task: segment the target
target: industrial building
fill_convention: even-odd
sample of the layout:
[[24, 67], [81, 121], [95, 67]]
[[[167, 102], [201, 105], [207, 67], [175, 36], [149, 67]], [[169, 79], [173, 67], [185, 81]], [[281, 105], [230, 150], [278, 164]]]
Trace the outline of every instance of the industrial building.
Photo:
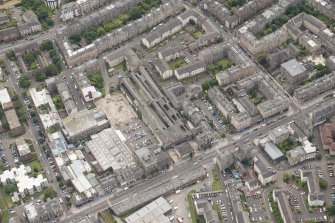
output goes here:
[[86, 138], [93, 134], [94, 134], [106, 128], [110, 127], [110, 124], [107, 118], [105, 113], [100, 109], [95, 109], [91, 110], [85, 109], [70, 115], [63, 119], [62, 124], [62, 131], [67, 139], [70, 143], [78, 142], [78, 141]]
[[269, 141], [270, 142], [266, 142], [264, 146], [265, 146], [264, 149], [265, 152], [273, 162], [277, 162], [282, 160], [285, 159], [285, 156], [273, 142]]
[[139, 73], [134, 73], [128, 77], [122, 79], [121, 86], [121, 90], [126, 96], [130, 103], [136, 107], [141, 114], [141, 116], [144, 122], [149, 128], [152, 133], [156, 136], [161, 143], [161, 148], [166, 149], [170, 148], [183, 142], [187, 141], [191, 138], [192, 134], [187, 125], [183, 123], [176, 109], [172, 107], [165, 96], [158, 87], [144, 67], [139, 67]]
[[168, 223], [171, 221], [164, 215], [172, 211], [172, 207], [171, 206], [163, 197], [160, 197], [150, 203], [139, 210], [127, 217], [125, 220], [128, 223], [140, 223], [153, 222]]
[[136, 169], [140, 169], [134, 156], [132, 152], [129, 147], [125, 143], [125, 139], [121, 132], [112, 128], [107, 128], [96, 134], [91, 135], [91, 140], [86, 143], [87, 152], [90, 152], [96, 160], [99, 167], [96, 167], [97, 170], [104, 172], [109, 169], [113, 170], [114, 174], [120, 175], [124, 180], [129, 182], [137, 178], [134, 174]]
[[[167, 179], [163, 182], [161, 182], [158, 186], [151, 188], [144, 192], [135, 196], [131, 199], [127, 199], [116, 204], [113, 204], [111, 208], [113, 212], [117, 215], [121, 215], [125, 213], [129, 213], [129, 211], [135, 210], [140, 207], [145, 203], [147, 203], [161, 196], [165, 196], [172, 193], [181, 187], [185, 187], [190, 185], [206, 177], [207, 173], [205, 169], [201, 167], [199, 167], [189, 172], [182, 174], [175, 178], [171, 178]], [[111, 199], [111, 203], [113, 202]]]

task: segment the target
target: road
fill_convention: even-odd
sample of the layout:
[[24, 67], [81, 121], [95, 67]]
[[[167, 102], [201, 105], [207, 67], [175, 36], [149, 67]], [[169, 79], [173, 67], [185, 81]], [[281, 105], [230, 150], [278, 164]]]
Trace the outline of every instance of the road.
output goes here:
[[[33, 137], [33, 141], [35, 150], [38, 158], [41, 163], [43, 168], [47, 173], [46, 175], [48, 179], [48, 181], [53, 187], [56, 191], [58, 195], [58, 197], [63, 197], [63, 195], [58, 186], [55, 175], [54, 174], [49, 162], [44, 153], [39, 143], [37, 143], [38, 141], [38, 136], [37, 129], [33, 124], [31, 120], [32, 119], [27, 119], [26, 122], [28, 129]], [[7, 67], [7, 70], [9, 70], [9, 79], [14, 89], [17, 94], [21, 99], [22, 101], [22, 94], [25, 90], [20, 89], [18, 85], [17, 84], [17, 79], [14, 72], [11, 68], [10, 62], [9, 62], [7, 58], [4, 59], [5, 63]]]
[[[165, 180], [177, 175], [185, 173], [194, 168], [193, 162], [186, 162], [176, 166], [171, 170], [167, 172], [157, 176], [147, 181], [142, 182], [126, 191], [122, 191], [114, 194], [110, 194], [100, 198], [79, 208], [72, 208], [68, 214], [66, 219], [62, 219], [61, 222], [65, 222], [64, 223], [77, 218], [84, 215], [96, 213], [103, 210], [116, 204], [123, 200], [128, 199], [137, 193], [137, 194], [146, 191]], [[246, 141], [251, 141], [257, 138], [261, 135], [267, 134], [269, 130], [292, 121], [303, 114], [307, 114], [311, 112], [316, 108], [312, 105], [279, 120], [255, 131], [243, 133], [239, 139], [240, 140], [234, 140], [227, 143], [222, 141], [218, 143], [215, 147], [219, 148], [219, 150], [228, 150], [237, 143], [242, 143]], [[199, 165], [205, 165], [211, 162], [216, 155], [216, 150], [212, 150], [202, 155], [203, 159], [199, 161]], [[331, 100], [335, 100], [335, 99], [330, 99], [329, 101], [325, 101], [322, 103], [327, 103]]]
[[[134, 195], [148, 190], [177, 175], [183, 174], [194, 168], [193, 162], [184, 162], [177, 165], [171, 170], [166, 172], [146, 181], [139, 182], [138, 184], [126, 191], [122, 191], [101, 197], [96, 200], [84, 205], [80, 208], [72, 208], [64, 217], [60, 222], [68, 222], [71, 220], [76, 219], [84, 215], [93, 214], [103, 210], [124, 200]], [[241, 143], [247, 141], [251, 141], [256, 138], [267, 133], [270, 129], [287, 123], [292, 121], [297, 117], [303, 114], [309, 113], [315, 109], [315, 105], [313, 105], [299, 110], [295, 109], [294, 113], [275, 122], [252, 132], [246, 132], [239, 135], [239, 139], [233, 139], [227, 142], [227, 140], [218, 142], [215, 146], [219, 150], [228, 150], [237, 143]], [[44, 154], [39, 144], [34, 144], [37, 155], [43, 167], [48, 172], [47, 176], [50, 183], [51, 182], [59, 197], [63, 197], [62, 193], [59, 189], [52, 170], [49, 163]], [[73, 89], [76, 88], [71, 77], [71, 72], [68, 70], [64, 72], [64, 79], [67, 83], [73, 96], [78, 103], [77, 105], [79, 110], [83, 109], [84, 103], [81, 103], [82, 101], [78, 91]], [[56, 26], [51, 29], [42, 33], [33, 36], [29, 36], [30, 43], [35, 42], [40, 42], [47, 39], [54, 39], [56, 35], [55, 30], [63, 29], [59, 26]], [[0, 54], [3, 54], [9, 50], [21, 46], [26, 45], [28, 41], [24, 39], [12, 43], [3, 45], [0, 46]], [[211, 162], [216, 155], [216, 150], [212, 148], [212, 150], [202, 155], [203, 159], [198, 161], [199, 165], [205, 165]], [[115, 53], [122, 51], [138, 44], [141, 36], [139, 36], [124, 44], [118, 49], [112, 52]], [[17, 85], [17, 81], [15, 75], [10, 68], [10, 80], [16, 91], [21, 96], [22, 91]], [[26, 121], [36, 143], [38, 137], [35, 126], [34, 127], [30, 120]], [[236, 42], [232, 34], [226, 33], [219, 28], [215, 22], [214, 23], [217, 29], [224, 33], [225, 38]], [[106, 52], [98, 57], [101, 59], [110, 52]], [[106, 90], [109, 91], [109, 86], [106, 85]], [[277, 83], [279, 87], [277, 89], [281, 91], [280, 85]], [[293, 108], [297, 108], [294, 104], [292, 104]]]
[[0, 45], [0, 54], [4, 54], [9, 50], [13, 50], [14, 48], [24, 46], [28, 44], [29, 43], [34, 43], [34, 42], [38, 43], [44, 40], [51, 40], [55, 38], [56, 34], [56, 30], [61, 30], [65, 28], [64, 26], [58, 25], [59, 26], [54, 26], [54, 27], [46, 31], [39, 33], [35, 35], [27, 36], [28, 40], [24, 39], [19, 40], [6, 44], [4, 44]]

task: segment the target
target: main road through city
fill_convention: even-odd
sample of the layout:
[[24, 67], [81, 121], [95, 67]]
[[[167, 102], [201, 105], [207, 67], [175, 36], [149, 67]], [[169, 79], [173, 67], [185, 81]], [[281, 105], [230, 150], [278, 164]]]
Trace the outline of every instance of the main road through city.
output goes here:
[[[194, 162], [188, 161], [190, 162], [184, 162], [174, 166], [172, 170], [165, 172], [146, 181], [139, 182], [138, 184], [128, 190], [106, 195], [86, 204], [79, 208], [73, 208], [63, 216], [60, 222], [66, 223], [86, 215], [97, 213], [122, 201], [133, 197], [140, 193], [151, 189], [165, 181], [179, 175], [182, 175], [188, 172], [194, 168]], [[299, 110], [293, 103], [294, 111], [291, 115], [289, 115], [255, 131], [250, 131], [240, 135], [238, 139], [230, 138], [230, 141], [224, 140], [218, 142], [215, 146], [219, 152], [231, 148], [235, 143], [240, 144], [246, 141], [251, 141], [256, 138], [261, 137], [273, 128], [287, 123], [304, 114], [307, 114], [313, 111], [317, 106], [312, 105]], [[54, 39], [56, 34], [56, 30], [65, 28], [66, 27], [56, 26], [51, 29], [42, 33], [27, 38], [30, 40], [24, 39], [19, 40], [13, 43], [0, 45], [0, 54], [5, 54], [8, 50], [25, 45], [32, 42], [40, 42], [47, 39]], [[202, 159], [197, 161], [199, 165], [205, 166], [211, 162], [218, 152], [214, 149], [213, 149], [201, 155]], [[122, 46], [119, 50], [130, 47], [137, 42], [138, 38], [135, 38], [129, 42], [128, 42], [126, 46]], [[335, 100], [335, 99], [330, 99], [326, 101], [322, 103], [329, 103], [330, 100]], [[11, 80], [14, 86], [16, 85], [15, 81]], [[103, 53], [100, 57], [104, 57]], [[57, 194], [61, 193], [59, 190]]]
[[[186, 173], [194, 168], [194, 162], [190, 161], [189, 162], [185, 162], [175, 166], [172, 170], [166, 172], [146, 181], [144, 181], [125, 191], [121, 191], [117, 193], [108, 195], [101, 197], [96, 200], [84, 205], [80, 208], [72, 208], [70, 212], [62, 218], [61, 222], [65, 223], [83, 216], [93, 214], [108, 208], [122, 201], [133, 197], [140, 193], [151, 189], [165, 181], [173, 177], [185, 174]], [[242, 143], [246, 141], [250, 141], [267, 133], [271, 129], [281, 125], [286, 124], [292, 121], [296, 118], [304, 114], [308, 114], [315, 110], [317, 106], [313, 105], [297, 111], [292, 114], [292, 115], [281, 118], [281, 119], [255, 131], [247, 132], [241, 135], [239, 139], [224, 143], [218, 142], [222, 144], [222, 148], [219, 144], [219, 151], [227, 150], [237, 143]], [[197, 161], [199, 165], [205, 165], [210, 163], [217, 154], [217, 150], [212, 150], [200, 155], [203, 159]], [[330, 99], [322, 103], [330, 103], [328, 102], [335, 100], [335, 99]]]

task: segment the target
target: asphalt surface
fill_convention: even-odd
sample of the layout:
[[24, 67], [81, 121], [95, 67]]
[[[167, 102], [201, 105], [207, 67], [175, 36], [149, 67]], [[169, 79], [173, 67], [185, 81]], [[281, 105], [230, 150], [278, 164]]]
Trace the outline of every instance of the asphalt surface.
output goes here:
[[[184, 162], [176, 166], [170, 171], [168, 171], [146, 181], [140, 182], [132, 188], [114, 194], [110, 194], [84, 205], [80, 208], [72, 208], [71, 211], [66, 214], [61, 221], [65, 223], [83, 216], [93, 214], [101, 211], [139, 193], [149, 190], [167, 179], [186, 173], [194, 168], [194, 162]], [[315, 105], [310, 106], [300, 110], [295, 104], [291, 104], [295, 112], [291, 115], [283, 118], [273, 123], [252, 132], [246, 132], [239, 135], [239, 139], [233, 139], [228, 142], [219, 141], [215, 147], [220, 148], [220, 150], [226, 150], [230, 148], [234, 145], [260, 137], [262, 135], [267, 134], [270, 129], [287, 123], [304, 114], [312, 112], [315, 108]], [[38, 42], [48, 39], [54, 39], [56, 35], [55, 30], [61, 29], [60, 26], [56, 26], [51, 29], [42, 33], [28, 37], [29, 41], [23, 39], [7, 44], [0, 45], [0, 54], [3, 54], [14, 48], [26, 45], [27, 43]], [[48, 181], [51, 182], [59, 197], [63, 197], [62, 193], [59, 189], [55, 179], [55, 177], [48, 161], [39, 144], [34, 143], [34, 146], [38, 157], [43, 167], [47, 172]], [[73, 96], [77, 102], [78, 110], [81, 110], [85, 108], [79, 93], [75, 88], [76, 88], [71, 77], [71, 74], [66, 71], [65, 80]], [[215, 149], [201, 155], [203, 160], [198, 160], [199, 165], [205, 165], [211, 162], [216, 154]], [[113, 52], [115, 53], [130, 47], [137, 45], [141, 37], [141, 35], [124, 44], [117, 50]], [[23, 92], [17, 85], [17, 80], [12, 69], [9, 69], [10, 75], [9, 74], [10, 80], [19, 96]], [[27, 120], [28, 127], [34, 137], [34, 141], [37, 142], [38, 137], [36, 127], [32, 124], [30, 120]], [[225, 39], [234, 39], [233, 35], [225, 32], [220, 29], [218, 24], [214, 23], [218, 30], [224, 34]], [[110, 52], [100, 55], [101, 58]], [[282, 90], [279, 86], [278, 90]]]
[[[82, 206], [81, 208], [72, 208], [68, 214], [67, 213], [66, 219], [62, 219], [61, 222], [65, 222], [64, 223], [77, 218], [81, 216], [96, 213], [114, 205], [118, 203], [123, 200], [128, 199], [136, 194], [143, 192], [152, 188], [163, 180], [171, 178], [171, 177], [185, 173], [194, 168], [193, 162], [186, 162], [174, 167], [173, 170], [166, 172], [151, 179], [150, 180], [144, 181], [126, 191], [122, 191], [114, 194], [110, 194], [103, 197], [101, 197], [94, 201]], [[258, 138], [262, 135], [267, 134], [269, 130], [276, 127], [281, 125], [286, 124], [292, 121], [303, 114], [311, 113], [315, 108], [314, 104], [304, 109], [299, 110], [291, 115], [283, 118], [277, 121], [255, 131], [243, 133], [238, 140], [234, 140], [229, 142], [224, 145], [221, 141], [217, 143], [222, 143], [220, 150], [226, 150], [230, 148], [235, 144], [242, 143], [246, 141], [251, 141], [256, 138]], [[198, 160], [199, 165], [206, 165], [212, 161], [216, 154], [216, 150], [212, 150], [202, 155], [202, 160]], [[328, 101], [323, 102], [328, 104]]]
[[[27, 131], [31, 131], [30, 132], [33, 137], [33, 140], [34, 146], [38, 159], [40, 162], [42, 166], [44, 171], [46, 171], [46, 176], [48, 180], [49, 183], [57, 193], [57, 194], [59, 198], [63, 198], [64, 197], [62, 191], [59, 189], [58, 184], [56, 180], [56, 177], [45, 154], [40, 145], [38, 142], [38, 137], [39, 139], [38, 132], [37, 134], [38, 129], [37, 127], [33, 125], [31, 119], [27, 119], [26, 122], [28, 128]], [[21, 99], [23, 101], [21, 96], [24, 91], [17, 85], [17, 77], [16, 77], [14, 72], [7, 59], [5, 59], [5, 63], [8, 67], [9, 73], [9, 79], [14, 89], [17, 94]]]

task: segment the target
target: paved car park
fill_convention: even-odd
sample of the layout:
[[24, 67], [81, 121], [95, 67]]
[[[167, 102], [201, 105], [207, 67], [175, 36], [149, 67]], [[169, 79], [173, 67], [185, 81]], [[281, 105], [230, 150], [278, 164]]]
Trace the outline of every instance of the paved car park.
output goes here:
[[3, 144], [1, 142], [0, 144], [0, 149], [1, 163], [6, 167], [4, 168], [8, 168], [10, 166], [8, 160], [7, 155], [4, 150]]
[[224, 222], [228, 222], [230, 223], [234, 222], [234, 217], [231, 205], [228, 189], [227, 189], [222, 192], [216, 193], [218, 192], [201, 192], [193, 195], [192, 199], [197, 201], [202, 200], [206, 200], [212, 204], [212, 205], [216, 205], [218, 208], [218, 214]]
[[180, 193], [175, 193], [168, 196], [166, 198], [170, 204], [173, 208], [173, 210], [169, 215], [168, 217], [170, 218], [171, 222], [175, 223], [179, 221], [176, 219], [180, 217], [183, 221], [185, 223], [190, 223], [192, 222], [187, 202], [187, 195], [191, 190], [200, 191], [203, 187], [203, 182], [205, 181], [199, 181], [198, 183], [190, 187], [181, 190]]
[[155, 139], [149, 130], [145, 125], [142, 120], [136, 120], [129, 124], [121, 126], [121, 130], [122, 132], [129, 141], [132, 147], [136, 150], [143, 147], [153, 148], [156, 147], [157, 143]]
[[229, 126], [225, 124], [224, 125], [224, 121], [220, 114], [214, 110], [213, 106], [210, 104], [208, 100], [204, 99], [202, 100], [197, 100], [196, 103], [199, 107], [204, 113], [210, 121], [212, 121], [216, 131], [220, 132], [218, 133], [223, 133], [228, 131], [229, 130]]
[[254, 222], [268, 222], [269, 218], [268, 214], [266, 211], [264, 201], [262, 198], [262, 196], [258, 196], [258, 195], [256, 196], [251, 196], [247, 197], [247, 202], [249, 206], [250, 212], [250, 217], [253, 223]]

